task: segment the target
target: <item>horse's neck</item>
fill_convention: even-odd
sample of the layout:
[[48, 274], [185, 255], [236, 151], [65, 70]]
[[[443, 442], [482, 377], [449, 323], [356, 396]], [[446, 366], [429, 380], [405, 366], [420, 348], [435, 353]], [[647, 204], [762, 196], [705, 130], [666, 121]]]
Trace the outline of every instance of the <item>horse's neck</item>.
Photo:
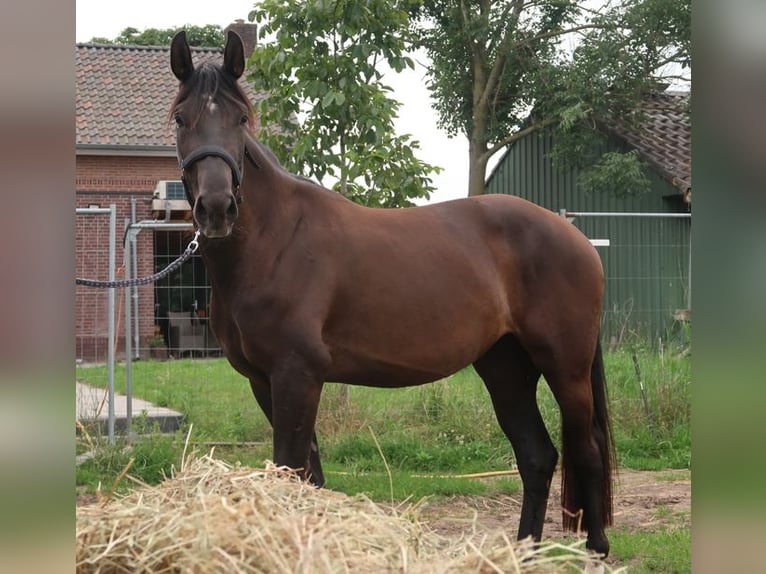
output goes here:
[[253, 139], [247, 142], [248, 153], [253, 157], [244, 161], [241, 189], [242, 201], [239, 205], [239, 213], [231, 235], [225, 239], [205, 240], [201, 241], [203, 258], [213, 284], [220, 292], [223, 287], [237, 284], [245, 272], [250, 273], [249, 269], [256, 268], [265, 272], [270, 268], [275, 251], [279, 250], [286, 231], [291, 226], [292, 216], [288, 207], [291, 203], [288, 198], [292, 181], [291, 176], [279, 166], [274, 157], [263, 146]]
[[285, 215], [285, 207], [289, 204], [288, 197], [292, 184], [292, 178], [281, 166], [274, 154], [249, 134], [246, 140], [246, 150], [250, 157], [245, 163], [241, 192], [243, 200], [240, 206], [243, 224], [248, 234], [269, 232], [272, 227], [279, 227], [284, 224], [280, 221]]
[[245, 137], [246, 150], [250, 156], [252, 161], [263, 173], [280, 172], [286, 173], [280, 164], [274, 153], [261, 143], [248, 131]]
[[222, 239], [212, 239], [200, 238], [200, 251], [210, 280], [215, 291], [220, 292], [225, 291], [224, 287], [235, 284], [237, 276], [240, 272], [246, 243], [240, 232], [235, 228], [229, 237]]

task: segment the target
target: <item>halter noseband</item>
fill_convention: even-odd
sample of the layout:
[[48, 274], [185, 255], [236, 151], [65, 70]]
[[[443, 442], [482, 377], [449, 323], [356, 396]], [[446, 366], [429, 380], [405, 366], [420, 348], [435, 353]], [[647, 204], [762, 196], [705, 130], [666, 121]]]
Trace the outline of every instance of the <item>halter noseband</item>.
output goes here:
[[237, 203], [241, 203], [242, 199], [239, 190], [242, 178], [241, 171], [237, 162], [228, 152], [221, 147], [213, 145], [203, 145], [192, 152], [184, 159], [179, 159], [181, 170], [181, 180], [183, 184], [187, 200], [193, 209], [195, 200], [192, 194], [185, 175], [186, 168], [203, 158], [212, 156], [223, 159], [229, 166], [232, 174], [233, 194]]

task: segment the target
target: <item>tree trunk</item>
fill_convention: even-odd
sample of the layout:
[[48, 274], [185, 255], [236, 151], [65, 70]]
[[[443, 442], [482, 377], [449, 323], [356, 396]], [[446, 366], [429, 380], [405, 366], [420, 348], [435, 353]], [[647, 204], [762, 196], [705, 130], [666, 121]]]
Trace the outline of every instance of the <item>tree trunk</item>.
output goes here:
[[484, 195], [485, 191], [485, 180], [487, 161], [485, 157], [486, 150], [484, 146], [475, 142], [473, 137], [469, 144], [469, 171], [468, 194], [470, 196]]
[[472, 58], [473, 85], [472, 106], [473, 122], [469, 129], [469, 183], [468, 196], [484, 195], [485, 191], [485, 176], [487, 161], [485, 155], [487, 148], [488, 105], [485, 93], [487, 78], [485, 68], [486, 62], [474, 48]]

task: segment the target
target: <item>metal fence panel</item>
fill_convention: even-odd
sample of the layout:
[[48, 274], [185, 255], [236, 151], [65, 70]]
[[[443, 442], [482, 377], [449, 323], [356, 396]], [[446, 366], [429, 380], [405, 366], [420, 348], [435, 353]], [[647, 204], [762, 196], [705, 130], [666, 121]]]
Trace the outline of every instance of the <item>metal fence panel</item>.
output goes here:
[[691, 307], [690, 256], [691, 214], [649, 213], [570, 213], [573, 222], [588, 238], [609, 238], [610, 246], [598, 249], [604, 265], [606, 280], [606, 289], [603, 309], [602, 336], [613, 347], [628, 341], [639, 339], [653, 344], [662, 341], [685, 338], [684, 322], [689, 316]]

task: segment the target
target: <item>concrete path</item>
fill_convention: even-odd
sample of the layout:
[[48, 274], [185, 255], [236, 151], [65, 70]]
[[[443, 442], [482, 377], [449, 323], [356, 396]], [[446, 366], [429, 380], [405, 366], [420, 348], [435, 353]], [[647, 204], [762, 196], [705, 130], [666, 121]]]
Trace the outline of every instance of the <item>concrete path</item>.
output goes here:
[[[108, 393], [106, 389], [97, 388], [76, 382], [76, 419], [84, 424], [90, 422], [97, 422], [105, 435], [108, 428]], [[155, 422], [159, 428], [160, 432], [172, 432], [180, 428], [183, 417], [182, 413], [163, 407], [159, 407], [141, 399], [133, 397], [132, 402], [133, 432], [140, 431], [136, 427], [144, 418], [144, 412], [146, 421], [150, 428], [154, 428]], [[126, 396], [115, 393], [115, 432], [125, 431], [126, 426], [128, 401]]]

